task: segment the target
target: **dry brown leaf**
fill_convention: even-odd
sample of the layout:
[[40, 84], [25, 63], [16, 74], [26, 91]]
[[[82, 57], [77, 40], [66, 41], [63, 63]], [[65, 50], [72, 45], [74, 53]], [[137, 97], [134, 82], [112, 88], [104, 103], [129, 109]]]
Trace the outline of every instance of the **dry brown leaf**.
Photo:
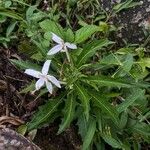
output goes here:
[[18, 126], [24, 123], [25, 122], [21, 120], [17, 117], [1, 116], [3, 117], [0, 117], [0, 125], [2, 125], [6, 123], [12, 124]]

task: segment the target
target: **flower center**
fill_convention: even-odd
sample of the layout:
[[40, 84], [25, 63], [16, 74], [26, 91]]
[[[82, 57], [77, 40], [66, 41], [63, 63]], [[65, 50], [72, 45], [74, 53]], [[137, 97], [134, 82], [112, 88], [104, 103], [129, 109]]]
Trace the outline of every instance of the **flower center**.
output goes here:
[[67, 50], [67, 48], [64, 42], [62, 42], [62, 47], [63, 47], [61, 51], [64, 52], [68, 51]]
[[46, 75], [41, 74], [41, 75], [38, 76], [45, 81], [49, 80], [48, 79]]

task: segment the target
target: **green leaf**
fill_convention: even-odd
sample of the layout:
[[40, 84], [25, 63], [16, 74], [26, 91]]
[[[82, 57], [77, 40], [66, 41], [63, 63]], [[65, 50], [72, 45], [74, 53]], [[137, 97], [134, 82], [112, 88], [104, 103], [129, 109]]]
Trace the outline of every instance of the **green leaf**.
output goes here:
[[143, 122], [139, 122], [137, 123], [132, 127], [133, 131], [134, 132], [140, 134], [144, 136], [149, 136], [150, 138], [150, 125]]
[[120, 78], [116, 79], [117, 78], [113, 78], [106, 76], [101, 76], [103, 75], [99, 76], [88, 76], [87, 78], [83, 78], [83, 82], [85, 79], [85, 81], [97, 84], [101, 86], [116, 87], [124, 87], [129, 88], [134, 87], [132, 85], [125, 80], [124, 80]]
[[121, 60], [120, 62], [120, 57], [116, 56], [118, 55], [113, 54], [109, 54], [109, 55], [104, 57], [104, 58], [101, 59], [99, 63], [96, 63], [101, 65], [103, 64], [106, 65], [122, 65]]
[[90, 119], [89, 117], [88, 128], [88, 129], [84, 139], [83, 142], [82, 150], [87, 150], [91, 143], [93, 139], [96, 129], [96, 121], [91, 117]]
[[19, 60], [11, 59], [10, 58], [11, 63], [12, 63], [21, 69], [34, 69], [39, 71], [40, 69], [41, 71], [41, 67], [28, 61]]
[[9, 8], [11, 6], [12, 2], [9, 0], [5, 1], [4, 5], [5, 3], [5, 8]]
[[40, 23], [40, 27], [46, 32], [52, 32], [61, 37], [62, 39], [63, 37], [63, 29], [60, 25], [53, 21], [46, 19], [48, 20], [45, 20], [41, 22]]
[[39, 41], [33, 40], [32, 41], [38, 48], [38, 50], [44, 58], [45, 56], [46, 58], [47, 52], [47, 51], [44, 46], [40, 38]]
[[144, 94], [144, 90], [142, 90], [138, 88], [134, 88], [132, 91], [132, 93], [126, 98], [124, 102], [122, 102], [119, 106], [118, 104], [117, 111], [120, 113], [124, 111], [135, 102], [138, 98]]
[[89, 109], [90, 105], [89, 103], [90, 97], [90, 95], [89, 97], [87, 90], [86, 92], [85, 88], [80, 85], [76, 83], [73, 85], [75, 85], [76, 91], [79, 96], [80, 99], [84, 110], [84, 114], [85, 114], [87, 121], [89, 118], [89, 111], [90, 107]]
[[126, 74], [130, 74], [129, 71], [130, 71], [132, 67], [134, 62], [132, 54], [127, 54], [129, 55], [126, 55], [125, 59], [122, 63], [122, 64], [117, 72], [117, 76], [122, 77], [126, 75]]
[[44, 58], [40, 52], [33, 54], [30, 58], [35, 60], [38, 61], [43, 61], [44, 59]]
[[14, 29], [17, 23], [18, 22], [14, 22], [8, 26], [6, 33], [6, 37], [9, 37], [10, 35]]
[[119, 123], [119, 128], [123, 129], [123, 127], [124, 129], [126, 125], [128, 120], [128, 114], [125, 110], [124, 112], [122, 112]]
[[98, 26], [94, 25], [87, 25], [83, 27], [76, 31], [75, 36], [75, 43], [79, 43], [83, 42], [89, 38], [92, 34], [98, 31], [100, 31], [100, 28]]
[[23, 20], [23, 18], [16, 13], [12, 11], [6, 10], [8, 11], [2, 11], [1, 9], [0, 14], [0, 15], [12, 18], [18, 20]]
[[73, 43], [71, 42], [74, 42], [74, 37], [75, 39], [73, 31], [70, 29], [68, 29], [65, 34], [65, 41]]
[[48, 101], [45, 105], [39, 107], [39, 109], [35, 114], [32, 120], [27, 124], [28, 130], [29, 131], [33, 130], [34, 129], [38, 128], [39, 125], [46, 121], [47, 121], [48, 117], [49, 119], [51, 115], [52, 117], [55, 112], [56, 112], [59, 105], [62, 101], [64, 97], [65, 96], [60, 96], [60, 97], [56, 99], [52, 99]]
[[30, 57], [32, 55], [38, 52], [38, 50], [37, 46], [32, 44], [32, 46], [30, 41], [23, 40], [25, 41], [21, 41], [18, 46], [18, 51], [22, 53], [24, 53]]
[[20, 94], [27, 93], [34, 90], [35, 88], [35, 81], [34, 81], [29, 84], [19, 92]]
[[79, 56], [77, 60], [77, 66], [79, 67], [84, 63], [91, 57], [95, 54], [95, 52], [99, 50], [103, 47], [107, 46], [114, 43], [115, 42], [110, 41], [106, 39], [101, 39], [103, 40], [98, 40], [93, 42], [89, 44], [86, 44], [84, 48]]
[[78, 131], [82, 138], [83, 140], [87, 132], [88, 126], [88, 122], [86, 118], [85, 117], [84, 113], [81, 112], [79, 116], [78, 114], [78, 118], [77, 125], [79, 129]]
[[76, 107], [75, 102], [75, 98], [72, 92], [71, 94], [69, 94], [65, 103], [65, 106], [63, 115], [64, 117], [61, 124], [60, 125], [58, 133], [59, 134], [64, 131], [68, 126], [69, 128], [69, 126], [72, 121], [74, 117], [75, 105]]
[[140, 61], [136, 62], [142, 67], [143, 73], [146, 69], [147, 68], [145, 67], [150, 68], [150, 58], [146, 57], [144, 59], [143, 57]]
[[35, 6], [31, 6], [27, 9], [26, 14], [26, 19], [30, 24], [31, 22], [31, 18], [33, 14], [33, 13], [37, 8], [36, 4]]
[[112, 137], [111, 136], [111, 135], [104, 134], [103, 133], [101, 137], [105, 140], [104, 141], [114, 148], [118, 148], [121, 149], [122, 147], [122, 143], [121, 142], [117, 140]]
[[115, 12], [116, 13], [117, 13], [125, 9], [126, 9], [140, 5], [142, 4], [139, 2], [133, 2], [133, 0], [126, 0], [126, 1], [118, 4], [113, 7], [113, 9]]
[[89, 93], [92, 97], [92, 98], [96, 105], [98, 107], [110, 117], [114, 123], [118, 123], [118, 119], [119, 121], [118, 117], [118, 113], [115, 108], [115, 107], [112, 106], [106, 99], [95, 92], [89, 91]]
[[22, 135], [26, 135], [25, 134], [27, 130], [27, 125], [23, 124], [24, 125], [20, 125], [17, 130], [18, 133]]

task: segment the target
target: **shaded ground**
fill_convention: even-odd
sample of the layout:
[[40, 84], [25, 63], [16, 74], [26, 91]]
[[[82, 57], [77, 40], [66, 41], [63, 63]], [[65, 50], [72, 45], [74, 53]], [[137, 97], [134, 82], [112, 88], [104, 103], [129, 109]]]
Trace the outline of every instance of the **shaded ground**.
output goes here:
[[[31, 117], [32, 116], [35, 109], [40, 105], [41, 105], [43, 100], [41, 99], [34, 101], [35, 97], [30, 95], [31, 94], [21, 95], [19, 92], [23, 86], [27, 83], [28, 83], [29, 79], [24, 73], [20, 71], [14, 66], [10, 63], [9, 59], [13, 58], [19, 59], [20, 57], [12, 50], [8, 50], [0, 49], [0, 102], [0, 117], [3, 116], [13, 116], [17, 117], [23, 121], [28, 122]], [[35, 139], [35, 143], [40, 146], [43, 150], [78, 150], [81, 144], [80, 140], [77, 134], [77, 131], [74, 126], [73, 126], [60, 135], [57, 135], [58, 125], [58, 121], [50, 126], [39, 130]], [[6, 122], [5, 121], [5, 125], [9, 125], [7, 126], [13, 128], [15, 127]]]

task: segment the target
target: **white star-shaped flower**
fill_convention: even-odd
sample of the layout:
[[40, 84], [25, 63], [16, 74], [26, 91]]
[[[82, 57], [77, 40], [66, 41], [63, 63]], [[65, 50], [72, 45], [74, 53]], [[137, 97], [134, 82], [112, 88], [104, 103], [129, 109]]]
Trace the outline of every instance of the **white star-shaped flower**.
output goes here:
[[48, 55], [52, 55], [58, 53], [59, 51], [62, 52], [67, 52], [67, 48], [73, 49], [77, 49], [77, 46], [75, 44], [67, 42], [64, 42], [64, 40], [60, 38], [60, 37], [53, 33], [52, 34], [52, 40], [56, 42], [57, 43], [59, 43], [51, 49], [49, 51], [47, 54]]
[[37, 71], [33, 69], [27, 69], [26, 68], [25, 73], [36, 78], [38, 78], [38, 80], [35, 85], [35, 91], [39, 90], [39, 89], [45, 85], [46, 85], [47, 88], [50, 93], [52, 94], [52, 90], [53, 90], [52, 84], [53, 84], [59, 88], [61, 88], [60, 81], [57, 80], [54, 76], [50, 75], [48, 75], [49, 68], [50, 66], [51, 60], [47, 60], [44, 64], [41, 72], [39, 71]]

